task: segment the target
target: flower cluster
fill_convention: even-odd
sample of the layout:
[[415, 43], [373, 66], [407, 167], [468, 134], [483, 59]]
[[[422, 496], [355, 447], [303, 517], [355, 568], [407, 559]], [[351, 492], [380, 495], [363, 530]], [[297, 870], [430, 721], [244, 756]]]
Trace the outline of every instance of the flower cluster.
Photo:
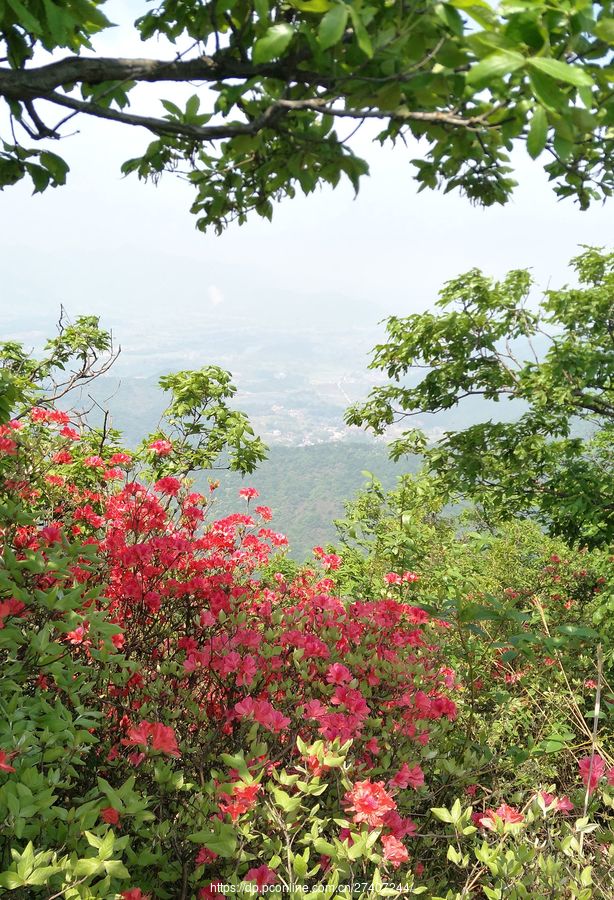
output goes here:
[[[216, 852], [221, 840], [248, 818], [253, 826], [265, 817], [271, 790], [264, 782], [279, 772], [304, 773], [339, 840], [352, 843], [333, 820], [347, 813], [354, 829], [380, 829], [379, 853], [384, 866], [399, 867], [410, 859], [404, 841], [418, 830], [413, 820], [400, 813], [426, 781], [420, 761], [438, 721], [455, 719], [454, 676], [438, 649], [439, 624], [417, 605], [392, 596], [357, 600], [339, 595], [333, 576], [343, 563], [340, 555], [315, 547], [316, 564], [287, 577], [270, 566], [285, 538], [267, 527], [272, 512], [266, 505], [207, 523], [209, 501], [182, 477], [166, 473], [150, 486], [135, 479], [132, 456], [119, 449], [92, 448], [67, 419], [44, 410], [31, 413], [31, 424], [48, 462], [40, 482], [31, 485], [17, 479], [8, 489], [35, 507], [37, 523], [20, 525], [12, 536], [11, 550], [18, 561], [37, 553], [43, 562], [54, 554], [69, 554], [71, 561], [59, 571], [43, 566], [31, 575], [31, 592], [69, 592], [73, 600], [68, 613], [53, 612], [65, 653], [94, 677], [104, 713], [96, 731], [98, 770], [106, 785], [131, 784], [136, 777], [148, 792], [160, 779], [172, 779], [173, 766], [181, 766], [183, 780], [204, 787], [198, 828], [179, 797], [174, 814], [162, 800], [157, 815], [175, 817], [173, 838], [159, 837], [171, 849], [183, 840], [192, 856], [193, 873], [214, 864], [221, 874], [225, 855]], [[135, 809], [113, 789], [98, 800], [94, 821], [129, 834]], [[0, 601], [0, 627], [15, 620], [36, 623], [40, 617], [28, 600], [9, 597]], [[275, 872], [264, 862], [248, 867], [241, 877], [261, 889], [274, 882]], [[35, 687], [51, 697], [61, 695], [53, 669], [33, 673]], [[336, 775], [335, 748], [344, 745], [344, 787], [322, 793]], [[247, 764], [238, 761], [225, 777], [219, 762], [231, 749], [250, 754]], [[160, 437], [145, 450], [152, 458], [172, 456], [173, 444]], [[12, 777], [15, 771], [13, 750], [0, 750], [0, 770]], [[217, 843], [196, 847], [186, 834], [215, 834]], [[147, 897], [144, 883], [122, 892], [130, 900]], [[299, 803], [296, 786], [282, 792], [283, 803]], [[248, 504], [259, 495], [252, 487], [239, 491]], [[406, 571], [400, 583], [411, 584], [417, 577]], [[300, 746], [321, 746], [325, 750], [302, 753]], [[322, 854], [321, 872], [331, 863]]]

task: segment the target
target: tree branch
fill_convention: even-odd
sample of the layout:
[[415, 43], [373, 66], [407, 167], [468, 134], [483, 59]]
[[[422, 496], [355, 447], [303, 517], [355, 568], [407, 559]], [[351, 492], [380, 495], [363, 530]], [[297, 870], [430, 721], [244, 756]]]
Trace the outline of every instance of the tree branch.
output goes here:
[[0, 67], [0, 94], [15, 100], [35, 99], [68, 84], [84, 84], [95, 85], [110, 81], [169, 82], [177, 83], [194, 81], [209, 82], [232, 79], [244, 79], [270, 77], [286, 80], [298, 81], [326, 86], [330, 80], [313, 73], [303, 72], [296, 67], [296, 60], [285, 60], [281, 63], [273, 63], [259, 66], [231, 59], [222, 51], [217, 57], [203, 56], [192, 59], [161, 60], [142, 58], [86, 57], [72, 56], [47, 65], [34, 68], [16, 69]]
[[484, 116], [464, 118], [455, 114], [438, 111], [429, 112], [409, 111], [398, 114], [389, 111], [369, 109], [347, 109], [328, 106], [326, 99], [298, 100], [278, 100], [265, 109], [263, 113], [249, 122], [224, 125], [200, 126], [130, 113], [102, 106], [55, 92], [51, 92], [39, 98], [84, 114], [130, 125], [143, 127], [158, 135], [171, 135], [199, 141], [212, 141], [226, 139], [242, 135], [253, 135], [267, 127], [271, 127], [281, 118], [291, 112], [307, 110], [336, 117], [363, 120], [369, 118], [386, 119], [403, 123], [411, 120], [429, 122], [474, 130], [484, 126]]
[[39, 131], [39, 137], [59, 136], [45, 127], [33, 110], [32, 100], [41, 99], [68, 108], [74, 112], [145, 128], [159, 135], [171, 135], [199, 141], [209, 141], [255, 134], [289, 112], [304, 110], [330, 115], [336, 118], [365, 119], [384, 119], [402, 124], [413, 121], [445, 125], [475, 131], [488, 127], [487, 112], [477, 116], [464, 116], [455, 111], [402, 111], [334, 107], [335, 96], [299, 100], [279, 99], [251, 122], [222, 125], [198, 126], [130, 113], [102, 106], [93, 101], [85, 101], [57, 91], [60, 87], [78, 84], [95, 85], [108, 82], [213, 82], [231, 79], [274, 78], [291, 83], [301, 83], [326, 89], [335, 95], [336, 80], [301, 70], [296, 59], [258, 66], [250, 62], [229, 59], [223, 51], [214, 57], [202, 56], [195, 59], [166, 61], [150, 59], [68, 57], [63, 60], [36, 68], [18, 70], [0, 67], [0, 96], [25, 103]]

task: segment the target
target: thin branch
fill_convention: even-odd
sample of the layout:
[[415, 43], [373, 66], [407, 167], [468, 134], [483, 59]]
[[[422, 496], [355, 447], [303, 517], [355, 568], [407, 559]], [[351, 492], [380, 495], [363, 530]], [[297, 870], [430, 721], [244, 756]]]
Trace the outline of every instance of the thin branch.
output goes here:
[[455, 114], [442, 111], [405, 111], [399, 114], [388, 111], [371, 109], [350, 109], [328, 106], [326, 99], [294, 100], [281, 99], [273, 103], [251, 122], [224, 125], [202, 126], [128, 113], [50, 91], [40, 98], [83, 114], [134, 126], [143, 127], [158, 135], [168, 135], [198, 141], [212, 141], [226, 139], [242, 135], [253, 135], [267, 127], [271, 127], [281, 118], [293, 111], [310, 111], [339, 118], [349, 118], [363, 121], [368, 118], [393, 120], [402, 124], [412, 121], [428, 122], [459, 127], [474, 131], [487, 126], [484, 115], [464, 118]]

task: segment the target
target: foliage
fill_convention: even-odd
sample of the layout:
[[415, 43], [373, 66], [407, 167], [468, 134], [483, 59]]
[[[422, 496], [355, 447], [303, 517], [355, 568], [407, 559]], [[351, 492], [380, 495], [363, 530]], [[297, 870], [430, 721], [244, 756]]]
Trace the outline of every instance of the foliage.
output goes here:
[[[163, 38], [178, 46], [174, 60], [108, 58], [95, 54], [96, 37], [111, 25], [94, 0], [7, 0], [0, 10], [0, 37], [8, 65], [0, 68], [0, 93], [8, 104], [13, 126], [32, 140], [50, 141], [62, 136], [65, 122], [80, 114], [150, 130], [156, 137], [141, 157], [126, 162], [123, 170], [156, 180], [165, 170], [187, 170], [196, 193], [192, 207], [201, 230], [237, 219], [242, 223], [251, 210], [270, 219], [274, 201], [348, 178], [357, 190], [368, 164], [353, 153], [344, 123], [382, 122], [378, 138], [383, 144], [414, 138], [424, 147], [413, 163], [420, 188], [461, 189], [471, 200], [486, 205], [505, 202], [514, 187], [508, 155], [515, 140], [524, 142], [532, 158], [548, 153], [545, 167], [560, 197], [575, 197], [583, 208], [612, 191], [612, 143], [611, 52], [614, 36], [610, 3], [584, 0], [503, 2], [495, 9], [485, 0], [429, 0], [421, 5], [363, 0], [225, 0], [162, 2], [138, 15], [135, 26], [142, 39]], [[65, 183], [68, 166], [56, 153], [23, 147], [14, 135], [4, 140], [0, 161], [0, 184], [6, 187], [29, 175], [36, 191]], [[162, 113], [154, 116], [127, 110], [135, 87], [144, 82], [199, 82], [206, 87], [182, 103], [160, 98]], [[65, 49], [72, 55], [48, 64], [42, 53]]]
[[[245, 511], [210, 522], [216, 481], [200, 494], [184, 474], [187, 449], [161, 435], [133, 455], [122, 448], [117, 435], [88, 430], [86, 416], [76, 420], [52, 403], [30, 405], [42, 391], [13, 346], [6, 370], [20, 388], [16, 415], [0, 428], [0, 666], [0, 886], [17, 900], [36, 897], [210, 900], [221, 892], [285, 891], [289, 897], [421, 895], [448, 900], [538, 896], [606, 900], [614, 855], [611, 657], [607, 613], [612, 601], [605, 575], [611, 562], [605, 551], [575, 549], [523, 523], [475, 533], [442, 512], [437, 482], [407, 476], [390, 496], [376, 482], [349, 507], [341, 531], [342, 550], [314, 548], [314, 563], [300, 567], [284, 559], [285, 538], [270, 527], [271, 513], [252, 488], [240, 489]], [[200, 440], [197, 390], [205, 376], [181, 374], [164, 382], [174, 392], [168, 418], [180, 434]], [[593, 642], [599, 639], [607, 650], [594, 661]]]
[[[440, 793], [448, 796], [449, 809], [434, 811], [452, 832], [445, 864], [437, 833], [425, 836], [416, 852], [431, 876], [441, 865], [445, 887], [451, 887], [453, 867], [468, 896], [525, 897], [524, 890], [542, 896], [609, 896], [608, 874], [600, 884], [588, 885], [589, 873], [572, 875], [569, 851], [588, 822], [582, 816], [586, 799], [574, 786], [577, 753], [590, 760], [591, 749], [612, 761], [614, 706], [611, 614], [614, 604], [611, 581], [612, 557], [608, 551], [572, 548], [559, 538], [547, 538], [536, 524], [515, 521], [487, 530], [470, 509], [460, 517], [443, 509], [437, 483], [425, 476], [401, 478], [397, 490], [386, 494], [375, 480], [347, 507], [345, 518], [338, 522], [343, 560], [336, 579], [342, 592], [355, 596], [372, 595], [384, 581], [388, 592], [406, 603], [410, 599], [434, 615], [444, 617], [448, 625], [442, 639], [458, 708], [455, 728], [446, 735], [445, 749], [436, 766]], [[479, 825], [486, 805], [493, 810], [512, 802], [523, 811], [522, 827], [494, 826], [502, 841], [489, 847], [481, 839], [493, 824]], [[565, 797], [568, 792], [580, 820], [573, 829], [557, 815], [555, 795]], [[470, 802], [477, 833], [460, 816]], [[602, 641], [606, 658], [596, 661], [595, 643]], [[430, 896], [440, 896], [441, 883], [432, 879]], [[595, 689], [600, 694], [598, 724], [595, 732]], [[451, 889], [444, 897], [462, 896]], [[606, 869], [610, 851], [604, 848]]]
[[[385, 854], [385, 844], [374, 846], [380, 834], [399, 834], [409, 820], [382, 817], [397, 808], [393, 793], [409, 798], [425, 779], [419, 764], [427, 735], [443, 719], [455, 717], [428, 633], [437, 629], [419, 609], [393, 601], [343, 602], [326, 572], [339, 565], [336, 556], [321, 553], [320, 571], [303, 572], [287, 584], [280, 573], [268, 584], [254, 576], [284, 539], [265, 526], [271, 513], [264, 507], [201, 527], [208, 501], [172, 475], [162, 476], [150, 490], [132, 479], [130, 455], [112, 448], [93, 456], [87, 443], [73, 438], [70, 462], [65, 457], [66, 414], [39, 408], [4, 427], [3, 552], [2, 701], [5, 713], [0, 739], [7, 780], [0, 791], [3, 886], [29, 897], [40, 885], [76, 897], [114, 897], [130, 878], [159, 897], [187, 896], [203, 879], [203, 859], [221, 879], [238, 883], [260, 862], [290, 882], [329, 867], [319, 858], [326, 848], [335, 861], [334, 877], [365, 879]], [[381, 787], [382, 815], [363, 824], [353, 790], [392, 779], [388, 792]], [[349, 842], [333, 820], [346, 816]]]
[[[234, 397], [236, 390], [229, 373], [217, 366], [208, 366], [196, 371], [182, 371], [163, 376], [159, 381], [160, 386], [171, 395], [171, 403], [162, 416], [169, 425], [167, 430], [150, 435], [143, 445], [156, 473], [160, 476], [166, 472], [189, 472], [202, 469], [225, 468], [245, 474], [253, 472], [259, 462], [266, 458], [267, 449], [260, 438], [256, 437], [246, 415], [229, 407], [227, 401]], [[164, 452], [152, 449], [156, 442], [168, 440], [173, 447], [172, 461]]]
[[[489, 519], [496, 520], [518, 514], [534, 516], [554, 533], [593, 545], [606, 545], [614, 534], [611, 482], [614, 403], [614, 351], [612, 325], [614, 286], [614, 254], [588, 248], [572, 262], [581, 287], [547, 291], [540, 310], [532, 310], [526, 303], [532, 281], [527, 271], [513, 271], [497, 283], [475, 269], [446, 284], [437, 303], [442, 311], [388, 319], [388, 341], [376, 348], [372, 368], [386, 372], [391, 383], [373, 389], [368, 400], [348, 410], [347, 422], [366, 425], [381, 434], [389, 425], [411, 416], [449, 409], [475, 394], [496, 403], [506, 400], [521, 401], [523, 412], [513, 423], [490, 420], [445, 435], [429, 447], [420, 429], [407, 430], [391, 447], [395, 458], [407, 452], [423, 452], [429, 470], [436, 475], [446, 495], [468, 497], [481, 505]], [[417, 383], [403, 381], [414, 368], [421, 373]], [[531, 344], [534, 339], [547, 340], [547, 348]]]
[[[135, 459], [159, 477], [168, 470], [167, 458], [172, 449], [172, 470], [186, 474], [195, 469], [228, 468], [243, 474], [251, 472], [266, 456], [267, 448], [255, 434], [245, 414], [228, 406], [237, 392], [229, 373], [217, 366], [207, 366], [195, 371], [182, 371], [161, 377], [159, 385], [171, 395], [170, 403], [162, 415], [161, 424], [165, 426], [143, 440]], [[83, 407], [83, 392], [92, 381], [108, 372], [121, 350], [114, 351], [111, 334], [100, 327], [99, 318], [94, 316], [79, 316], [74, 323], [61, 316], [57, 336], [46, 343], [42, 359], [29, 354], [20, 343], [14, 341], [0, 342], [0, 421], [8, 419], [12, 409], [19, 420], [36, 404], [41, 410], [50, 409], [59, 401], [66, 403], [80, 401], [82, 409], [73, 411], [88, 435], [88, 442], [92, 453], [100, 453], [105, 445], [119, 449], [120, 435], [110, 426], [108, 413], [89, 394]], [[103, 413], [100, 427], [92, 428], [88, 414], [97, 406]], [[64, 455], [78, 435], [77, 431], [63, 433], [65, 442]]]

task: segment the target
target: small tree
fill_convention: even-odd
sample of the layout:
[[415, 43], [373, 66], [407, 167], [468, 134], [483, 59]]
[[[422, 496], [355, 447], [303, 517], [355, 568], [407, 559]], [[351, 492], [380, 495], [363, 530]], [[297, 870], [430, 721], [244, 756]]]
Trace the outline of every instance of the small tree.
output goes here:
[[[43, 356], [37, 359], [17, 341], [0, 342], [0, 424], [10, 418], [23, 419], [35, 406], [49, 411], [60, 401], [80, 423], [92, 452], [100, 454], [105, 446], [119, 445], [121, 435], [112, 428], [109, 413], [88, 394], [83, 396], [90, 382], [106, 373], [117, 359], [120, 349], [114, 350], [111, 333], [101, 327], [98, 316], [80, 316], [72, 323], [62, 314], [57, 336], [46, 343]], [[236, 393], [231, 374], [217, 366], [211, 365], [195, 371], [187, 370], [163, 376], [159, 385], [172, 396], [158, 430], [143, 441], [139, 450], [139, 458], [160, 477], [170, 469], [186, 474], [199, 469], [227, 468], [247, 474], [253, 471], [266, 456], [267, 448], [255, 434], [245, 413], [229, 406]], [[90, 414], [97, 405], [104, 416], [101, 425], [96, 427]], [[72, 438], [67, 436], [65, 443], [70, 446]], [[172, 449], [172, 464], [167, 458]]]
[[[378, 433], [411, 416], [450, 409], [476, 395], [490, 401], [521, 400], [526, 408], [514, 422], [486, 421], [450, 433], [430, 445], [421, 429], [409, 429], [391, 445], [395, 459], [408, 452], [421, 452], [447, 494], [469, 497], [480, 504], [490, 518], [507, 518], [519, 513], [534, 516], [558, 535], [592, 544], [608, 543], [614, 533], [612, 482], [614, 411], [614, 254], [588, 249], [572, 261], [581, 287], [547, 291], [542, 307], [534, 312], [526, 304], [532, 281], [527, 270], [512, 271], [499, 283], [475, 269], [444, 285], [438, 305], [443, 311], [387, 320], [388, 342], [376, 347], [372, 368], [386, 372], [391, 382], [372, 391], [368, 400], [349, 409], [346, 417], [349, 424], [365, 425]], [[422, 374], [417, 384], [409, 385], [402, 381], [415, 368]], [[535, 338], [548, 343], [546, 349], [532, 343]]]
[[[608, 3], [527, 0], [521, 4], [503, 3], [496, 9], [485, 0], [416, 3], [327, 0], [172, 0], [142, 11], [134, 25], [143, 40], [160, 37], [177, 44], [177, 53], [171, 59], [109, 58], [95, 53], [96, 36], [111, 26], [95, 0], [10, 0], [0, 8], [0, 37], [5, 65], [0, 68], [0, 94], [8, 104], [11, 124], [0, 153], [0, 188], [29, 175], [37, 192], [65, 182], [69, 166], [47, 146], [74, 128], [74, 116], [91, 116], [115, 124], [144, 128], [155, 136], [141, 157], [125, 162], [123, 170], [156, 180], [164, 170], [186, 172], [196, 191], [192, 207], [202, 231], [211, 225], [220, 230], [231, 220], [243, 221], [251, 210], [270, 219], [273, 201], [326, 183], [336, 186], [344, 174], [356, 188], [368, 165], [352, 152], [351, 136], [366, 119], [381, 122], [380, 142], [389, 144], [416, 138], [422, 150], [413, 162], [420, 187], [460, 189], [472, 200], [485, 205], [505, 202], [514, 187], [508, 154], [515, 140], [524, 141], [532, 158], [547, 152], [547, 170], [559, 196], [575, 196], [584, 209], [594, 199], [612, 194], [612, 113], [610, 56], [614, 33]], [[161, 97], [158, 115], [140, 113], [132, 90], [142, 83], [198, 84], [198, 89], [183, 106]], [[68, 50], [69, 55], [49, 63], [42, 51]], [[21, 145], [21, 138], [41, 143], [42, 150]]]

